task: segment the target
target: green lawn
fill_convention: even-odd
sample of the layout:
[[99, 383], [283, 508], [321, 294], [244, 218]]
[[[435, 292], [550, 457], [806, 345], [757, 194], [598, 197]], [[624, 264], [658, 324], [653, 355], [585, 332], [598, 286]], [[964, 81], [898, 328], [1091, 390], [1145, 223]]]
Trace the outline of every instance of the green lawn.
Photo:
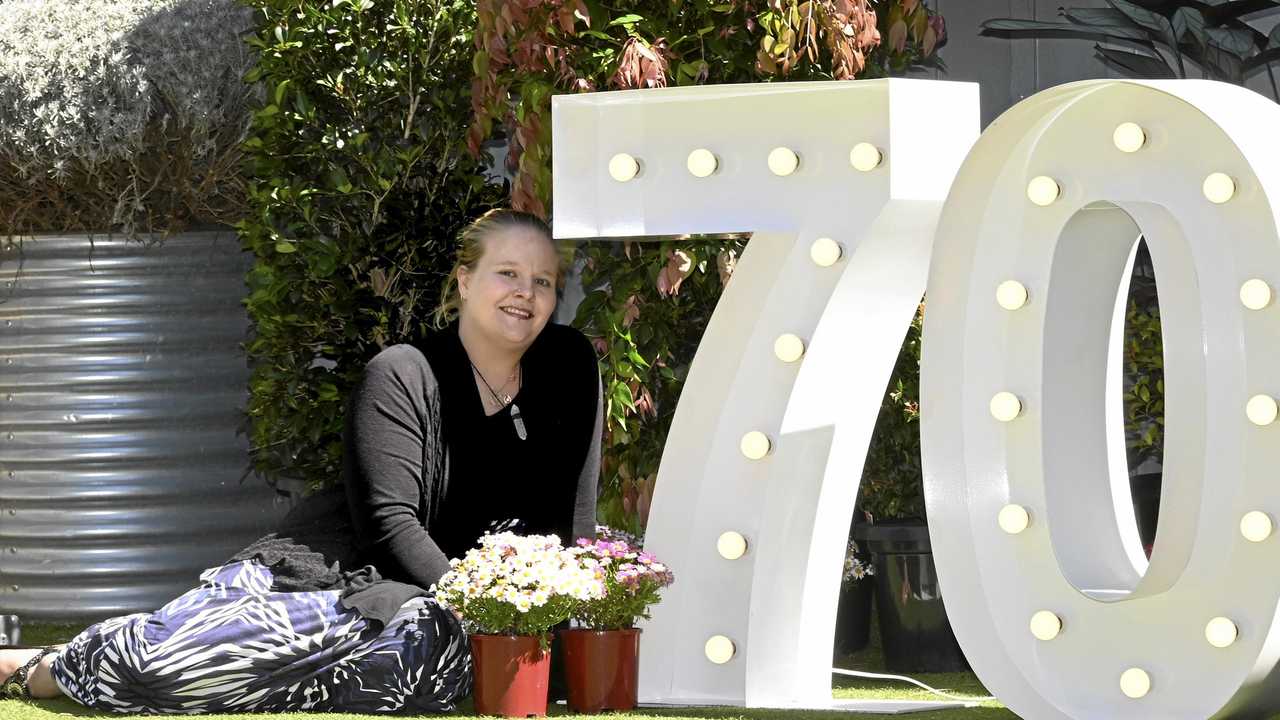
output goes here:
[[[623, 720], [659, 717], [680, 720], [805, 720], [823, 718], [883, 718], [887, 716], [815, 711], [783, 710], [749, 710], [738, 708], [709, 707], [705, 708], [653, 709], [596, 716], [576, 716], [581, 718], [595, 717]], [[834, 678], [834, 697], [844, 699], [895, 699], [924, 700], [939, 699], [927, 692], [904, 683], [843, 677]], [[92, 711], [66, 700], [27, 703], [0, 699], [0, 720], [56, 720], [68, 717], [130, 717]], [[904, 717], [922, 720], [1006, 720], [1017, 717], [996, 702], [989, 701], [976, 708], [961, 708], [913, 714]], [[917, 679], [935, 688], [966, 697], [986, 696], [987, 692], [971, 673], [913, 674]], [[385, 716], [375, 715], [294, 713], [290, 714], [243, 714], [198, 716], [210, 720], [308, 720], [368, 720]], [[35, 645], [61, 642], [72, 636], [80, 628], [66, 625], [29, 625], [24, 628], [23, 643]], [[864, 651], [842, 659], [838, 666], [858, 670], [883, 673], [882, 661], [873, 627], [872, 646]], [[565, 707], [553, 705], [548, 712], [553, 715], [570, 715]], [[468, 705], [449, 717], [474, 717]]]

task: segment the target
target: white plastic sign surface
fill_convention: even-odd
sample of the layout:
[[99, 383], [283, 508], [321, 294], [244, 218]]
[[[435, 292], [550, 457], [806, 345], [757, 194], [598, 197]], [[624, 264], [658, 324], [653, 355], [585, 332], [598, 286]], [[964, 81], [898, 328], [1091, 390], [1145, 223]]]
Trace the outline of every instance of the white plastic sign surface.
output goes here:
[[[931, 537], [951, 624], [979, 678], [1017, 713], [1028, 718], [1199, 718], [1256, 715], [1274, 707], [1277, 632], [1271, 631], [1280, 588], [1270, 533], [1280, 489], [1269, 475], [1280, 465], [1280, 448], [1262, 405], [1280, 392], [1280, 338], [1269, 299], [1280, 257], [1269, 191], [1280, 179], [1273, 138], [1280, 107], [1244, 89], [1210, 82], [1089, 81], [1047, 90], [1006, 112], [977, 142], [977, 86], [961, 83], [881, 80], [661, 89], [553, 98], [555, 234], [560, 238], [619, 238], [747, 231], [755, 234], [712, 318], [687, 379], [659, 472], [645, 547], [667, 560], [680, 576], [643, 630], [640, 689], [642, 702], [790, 707], [829, 707], [831, 642], [844, 542], [868, 441], [898, 347], [928, 279], [929, 297], [922, 369], [922, 442]], [[1159, 277], [1167, 383], [1165, 477], [1157, 549], [1149, 565], [1136, 541], [1116, 405], [1118, 299], [1139, 233], [1148, 240]]]

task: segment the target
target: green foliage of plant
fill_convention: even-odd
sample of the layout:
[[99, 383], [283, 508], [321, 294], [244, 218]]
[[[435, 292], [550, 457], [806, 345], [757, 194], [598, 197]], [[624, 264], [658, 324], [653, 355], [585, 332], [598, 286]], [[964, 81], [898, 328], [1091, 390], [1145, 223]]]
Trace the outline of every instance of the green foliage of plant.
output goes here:
[[249, 125], [249, 107], [258, 89], [241, 81], [254, 59], [240, 37], [251, 25], [251, 12], [232, 0], [77, 0], [27, 0], [0, 4], [0, 236], [73, 231], [119, 231], [132, 238], [144, 233], [169, 234], [194, 224], [235, 222], [245, 210], [240, 146]]
[[1107, 43], [1094, 45], [1098, 58], [1126, 76], [1145, 78], [1189, 78], [1188, 67], [1198, 68], [1205, 78], [1241, 84], [1254, 74], [1266, 72], [1277, 101], [1280, 97], [1273, 66], [1280, 57], [1280, 26], [1265, 34], [1249, 23], [1248, 18], [1263, 16], [1280, 8], [1280, 2], [1265, 0], [1106, 0], [1108, 7], [1060, 7], [1061, 22], [1002, 18], [987, 20], [981, 25], [984, 34], [1018, 37], [1058, 37], [1088, 39]]
[[646, 243], [596, 243], [584, 248], [583, 286], [588, 292], [577, 312], [574, 324], [595, 340], [600, 359], [607, 418], [602, 447], [602, 483], [599, 512], [601, 522], [639, 534], [643, 530], [656, 481], [658, 467], [680, 392], [704, 329], [737, 260], [748, 242], [743, 237], [699, 241], [686, 239]]
[[370, 358], [388, 344], [415, 340], [426, 333], [443, 278], [451, 264], [456, 234], [466, 221], [501, 201], [502, 189], [485, 183], [484, 165], [465, 150], [474, 6], [464, 0], [341, 0], [319, 3], [302, 0], [245, 0], [256, 12], [258, 27], [248, 42], [261, 54], [247, 81], [262, 83], [267, 91], [245, 146], [251, 158], [250, 215], [239, 226], [244, 247], [257, 258], [248, 278], [247, 306], [255, 330], [246, 347], [253, 367], [248, 408], [253, 468], [273, 482], [286, 475], [315, 487], [335, 482], [339, 477], [344, 400]]
[[[923, 64], [937, 64], [935, 49], [946, 39], [943, 19], [918, 0], [731, 0], [721, 3], [630, 1], [615, 6], [589, 0], [480, 0], [473, 98], [476, 119], [470, 139], [473, 149], [500, 126], [508, 133], [510, 166], [515, 170], [512, 206], [543, 214], [551, 200], [549, 99], [554, 93], [683, 85], [879, 77]], [[746, 237], [670, 238], [621, 245], [613, 242], [589, 243], [580, 249], [586, 298], [574, 323], [597, 343], [607, 405], [600, 500], [600, 521], [635, 532], [643, 529], [663, 448], [683, 382], [704, 329], [746, 243]]]
[[920, 446], [919, 411], [919, 372], [924, 305], [922, 302], [908, 329], [879, 412], [864, 465], [859, 493], [859, 508], [874, 521], [925, 519]]
[[1126, 312], [1123, 358], [1124, 368], [1123, 397], [1126, 443], [1129, 467], [1134, 470], [1150, 460], [1163, 463], [1164, 405], [1163, 347], [1159, 305], [1154, 269], [1144, 241], [1139, 247], [1131, 277], [1129, 299]]

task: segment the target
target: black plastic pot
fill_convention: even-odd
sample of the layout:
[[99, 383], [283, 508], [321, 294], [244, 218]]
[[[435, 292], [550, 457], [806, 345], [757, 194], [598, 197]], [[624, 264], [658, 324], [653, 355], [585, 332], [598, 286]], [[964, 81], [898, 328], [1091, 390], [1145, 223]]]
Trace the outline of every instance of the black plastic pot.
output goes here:
[[1156, 534], [1161, 494], [1162, 471], [1139, 473], [1130, 476], [1130, 487], [1139, 536], [1148, 557], [1150, 557]]
[[870, 634], [871, 613], [873, 598], [874, 576], [868, 576], [856, 581], [842, 583], [836, 620], [834, 649], [837, 655], [848, 655], [864, 649], [869, 644]]
[[865, 525], [861, 528], [864, 547], [872, 554], [876, 575], [875, 600], [886, 669], [897, 672], [951, 672], [968, 670], [969, 666], [956, 640], [946, 615], [931, 550], [927, 528], [923, 523]]

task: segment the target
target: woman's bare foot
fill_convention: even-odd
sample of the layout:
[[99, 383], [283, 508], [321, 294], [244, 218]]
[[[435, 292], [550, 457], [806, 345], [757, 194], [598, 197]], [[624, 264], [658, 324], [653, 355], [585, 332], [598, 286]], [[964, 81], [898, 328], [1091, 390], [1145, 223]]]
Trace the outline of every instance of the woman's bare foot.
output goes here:
[[[62, 695], [61, 691], [53, 679], [50, 667], [57, 654], [49, 654], [29, 674], [27, 684], [33, 698], [40, 699], [56, 698]], [[40, 649], [25, 649], [23, 650], [0, 650], [0, 684], [8, 679], [19, 669], [39, 653]]]

